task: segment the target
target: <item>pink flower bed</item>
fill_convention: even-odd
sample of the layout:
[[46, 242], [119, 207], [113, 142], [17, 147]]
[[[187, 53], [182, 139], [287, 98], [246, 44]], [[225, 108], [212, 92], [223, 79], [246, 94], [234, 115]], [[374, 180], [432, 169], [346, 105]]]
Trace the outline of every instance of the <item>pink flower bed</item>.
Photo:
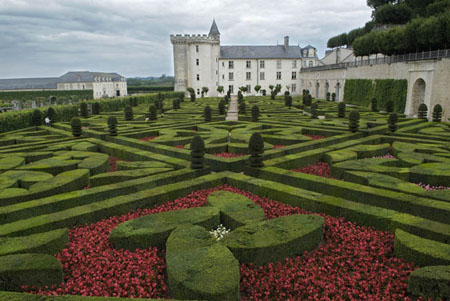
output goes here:
[[377, 156], [371, 158], [382, 159], [396, 159], [396, 157], [389, 153], [383, 156]]
[[432, 186], [428, 184], [418, 183], [419, 184], [415, 184], [421, 187], [427, 191], [442, 190], [450, 190], [450, 187], [442, 186]]
[[117, 161], [118, 161], [120, 160], [116, 157], [114, 157], [110, 156], [109, 158], [109, 162], [110, 168], [108, 172], [115, 172], [117, 169]]
[[286, 146], [284, 145], [273, 145], [274, 149], [278, 149], [283, 148]]
[[297, 169], [292, 169], [292, 171], [297, 172], [315, 175], [328, 178], [332, 178], [331, 175], [331, 166], [327, 163], [320, 161], [319, 161], [314, 164], [308, 165], [304, 167]]
[[[408, 276], [417, 267], [393, 256], [393, 234], [358, 226], [343, 219], [320, 214], [325, 219], [324, 244], [315, 250], [293, 258], [263, 266], [241, 264], [241, 296], [243, 300], [261, 300], [339, 299], [354, 300], [408, 299], [406, 289]], [[70, 241], [64, 250], [56, 255], [63, 266], [66, 281], [58, 286], [48, 287], [39, 290], [23, 286], [24, 291], [45, 295], [73, 294], [87, 296], [142, 297], [149, 298], [168, 298], [164, 253], [153, 247], [143, 250], [130, 251], [112, 249], [107, 237], [114, 227], [124, 222], [144, 215], [186, 208], [204, 206], [210, 193], [221, 189], [241, 194], [249, 198], [262, 207], [268, 219], [293, 214], [310, 214], [306, 211], [224, 185], [219, 187], [193, 192], [187, 196], [150, 209], [140, 209], [121, 216], [112, 217], [93, 224], [69, 229]]]
[[138, 139], [142, 141], [147, 141], [147, 142], [154, 139], [158, 137], [159, 136], [148, 136], [150, 137], [145, 137]]
[[177, 145], [173, 147], [180, 149], [184, 149], [184, 145]]
[[244, 156], [247, 154], [239, 154], [233, 153], [223, 152], [221, 153], [213, 153], [212, 155], [223, 158], [231, 158]]
[[311, 138], [314, 140], [319, 140], [327, 138], [325, 136], [317, 135], [311, 135], [305, 134], [303, 135]]

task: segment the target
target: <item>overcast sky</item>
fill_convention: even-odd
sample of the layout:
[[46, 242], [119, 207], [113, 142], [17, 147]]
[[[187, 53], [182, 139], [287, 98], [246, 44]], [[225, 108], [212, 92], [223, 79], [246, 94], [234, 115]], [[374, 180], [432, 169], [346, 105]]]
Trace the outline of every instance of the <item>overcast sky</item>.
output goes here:
[[264, 0], [256, 1], [234, 0], [83, 0], [0, 0], [0, 78], [31, 77], [48, 77], [59, 76], [70, 70], [83, 70], [109, 72], [117, 72], [127, 77], [146, 76], [173, 75], [173, 58], [169, 35], [180, 33], [199, 34], [208, 33], [214, 17], [221, 33], [221, 45], [274, 45], [283, 41], [283, 36], [289, 35], [291, 44], [304, 46], [311, 44], [319, 50], [319, 57], [323, 56], [328, 38], [335, 35], [363, 25], [370, 20], [371, 10], [366, 5], [366, 0]]

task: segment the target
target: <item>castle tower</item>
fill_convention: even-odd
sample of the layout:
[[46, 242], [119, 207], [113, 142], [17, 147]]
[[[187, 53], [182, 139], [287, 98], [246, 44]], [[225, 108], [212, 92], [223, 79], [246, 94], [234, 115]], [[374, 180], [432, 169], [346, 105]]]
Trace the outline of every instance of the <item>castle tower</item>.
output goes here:
[[203, 87], [208, 87], [209, 91], [207, 96], [214, 96], [218, 93], [216, 91], [218, 84], [218, 61], [220, 53], [220, 33], [214, 19], [208, 35], [204, 34], [191, 35], [187, 34], [183, 35], [179, 34], [169, 36], [173, 46], [174, 60], [175, 91], [181, 91], [186, 92], [187, 87], [192, 87], [196, 92], [197, 96], [200, 96]]

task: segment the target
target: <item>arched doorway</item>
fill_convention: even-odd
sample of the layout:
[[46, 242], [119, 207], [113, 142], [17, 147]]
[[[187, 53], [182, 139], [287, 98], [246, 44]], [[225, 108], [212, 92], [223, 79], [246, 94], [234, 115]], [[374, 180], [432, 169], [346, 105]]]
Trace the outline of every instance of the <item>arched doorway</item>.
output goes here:
[[320, 85], [318, 81], [316, 84], [316, 91], [315, 96], [318, 100], [319, 96]]
[[418, 109], [421, 103], [424, 103], [425, 95], [426, 84], [424, 80], [422, 78], [418, 78], [420, 79], [417, 79], [413, 86], [412, 93], [412, 98], [411, 109], [412, 115], [416, 115], [418, 113]]

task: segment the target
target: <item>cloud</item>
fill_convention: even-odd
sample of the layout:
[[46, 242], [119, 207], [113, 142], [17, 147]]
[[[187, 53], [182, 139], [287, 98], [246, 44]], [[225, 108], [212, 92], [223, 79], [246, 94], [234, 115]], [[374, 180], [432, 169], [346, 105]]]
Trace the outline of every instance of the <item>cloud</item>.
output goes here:
[[168, 74], [173, 74], [173, 58], [169, 35], [180, 33], [207, 33], [214, 17], [221, 33], [221, 45], [272, 45], [282, 42], [283, 36], [289, 35], [291, 44], [312, 45], [318, 48], [320, 54], [323, 55], [329, 37], [361, 26], [370, 19], [371, 10], [366, 5], [366, 0], [291, 0], [277, 1], [261, 0], [253, 1], [231, 0], [168, 0], [164, 1], [146, 0], [70, 0], [0, 0], [0, 78], [58, 76], [70, 70], [83, 70], [117, 72], [129, 77]]

